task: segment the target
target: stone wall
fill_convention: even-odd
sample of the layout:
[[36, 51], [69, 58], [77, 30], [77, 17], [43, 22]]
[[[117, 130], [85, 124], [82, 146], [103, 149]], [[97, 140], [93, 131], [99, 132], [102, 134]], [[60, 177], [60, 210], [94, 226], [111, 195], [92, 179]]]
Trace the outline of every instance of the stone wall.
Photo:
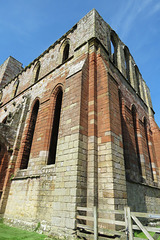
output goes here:
[[152, 186], [147, 186], [149, 185], [135, 183], [127, 182], [127, 193], [128, 197], [127, 204], [131, 207], [131, 211], [140, 212], [159, 213], [160, 211], [160, 189]]

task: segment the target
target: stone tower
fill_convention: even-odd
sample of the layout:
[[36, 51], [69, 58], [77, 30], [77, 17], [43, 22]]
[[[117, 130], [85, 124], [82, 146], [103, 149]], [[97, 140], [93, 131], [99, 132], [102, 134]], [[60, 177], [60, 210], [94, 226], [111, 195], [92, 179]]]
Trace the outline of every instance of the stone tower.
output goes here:
[[35, 226], [40, 222], [42, 230], [60, 233], [64, 232], [71, 233], [76, 229], [76, 206], [91, 206], [98, 205], [99, 208], [121, 209], [128, 204], [135, 211], [151, 211], [160, 210], [160, 184], [159, 180], [160, 160], [160, 133], [154, 119], [154, 113], [149, 90], [128, 48], [119, 38], [115, 32], [102, 18], [94, 8], [72, 28], [2, 88], [0, 98], [0, 127], [5, 134], [0, 135], [0, 171], [1, 213], [6, 221], [16, 225]]
[[22, 69], [22, 64], [18, 61], [12, 57], [11, 56], [1, 65], [0, 66], [0, 88], [2, 88], [3, 87], [17, 75], [21, 72], [23, 68]]

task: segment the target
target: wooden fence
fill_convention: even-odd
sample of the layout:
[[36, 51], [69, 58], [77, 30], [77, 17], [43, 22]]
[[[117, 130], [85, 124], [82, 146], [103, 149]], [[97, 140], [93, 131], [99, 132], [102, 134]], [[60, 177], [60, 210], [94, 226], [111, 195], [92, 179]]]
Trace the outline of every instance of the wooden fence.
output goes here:
[[[149, 213], [135, 212], [131, 212], [129, 207], [125, 207], [124, 210], [107, 210], [109, 209], [103, 210], [97, 209], [96, 205], [95, 207], [91, 208], [83, 207], [77, 207], [77, 235], [84, 238], [88, 240], [105, 240], [110, 237], [120, 237], [124, 239], [134, 240], [138, 240], [141, 238], [134, 237], [134, 233], [133, 235], [134, 230], [138, 230], [142, 231], [149, 240], [154, 240], [152, 236], [150, 235], [149, 231], [152, 232], [156, 232], [154, 233], [160, 234], [160, 228], [156, 227], [144, 226], [140, 220], [138, 219], [149, 219], [156, 220], [160, 219], [160, 215], [158, 214]], [[97, 217], [103, 212], [106, 216], [109, 215], [114, 214], [114, 216], [121, 215], [122, 220], [116, 220], [116, 216], [114, 219]], [[115, 229], [119, 226], [120, 230], [115, 230], [100, 227], [99, 226], [103, 224], [106, 224], [116, 226], [116, 228]]]

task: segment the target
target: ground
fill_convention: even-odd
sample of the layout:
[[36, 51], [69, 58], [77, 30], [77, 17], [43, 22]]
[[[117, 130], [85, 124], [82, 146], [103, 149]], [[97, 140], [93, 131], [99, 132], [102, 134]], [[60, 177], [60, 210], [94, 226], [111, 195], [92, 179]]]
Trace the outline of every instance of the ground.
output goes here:
[[30, 232], [23, 230], [7, 226], [1, 222], [0, 223], [0, 240], [23, 240], [21, 239], [26, 240], [57, 240], [59, 239], [52, 238], [52, 239], [47, 237], [46, 235], [39, 234], [35, 232]]

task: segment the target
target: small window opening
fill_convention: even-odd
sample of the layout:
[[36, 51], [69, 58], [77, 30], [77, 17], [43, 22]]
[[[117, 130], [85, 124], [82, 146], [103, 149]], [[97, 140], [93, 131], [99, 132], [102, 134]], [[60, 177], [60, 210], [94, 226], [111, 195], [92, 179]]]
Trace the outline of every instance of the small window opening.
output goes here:
[[7, 116], [3, 119], [2, 123], [5, 124], [6, 124], [7, 120]]
[[38, 62], [35, 68], [35, 77], [34, 81], [37, 82], [39, 77], [40, 69], [40, 62]]
[[137, 66], [135, 66], [135, 72], [137, 85], [137, 91], [140, 96], [140, 89], [139, 84], [140, 86], [139, 79], [139, 75]]
[[52, 127], [52, 131], [50, 145], [48, 161], [48, 165], [51, 164], [55, 164], [56, 154], [58, 138], [59, 127], [60, 119], [61, 108], [62, 102], [62, 98], [63, 94], [62, 89], [58, 94], [57, 96], [55, 108], [54, 115], [53, 123]]
[[130, 81], [129, 74], [129, 54], [127, 49], [125, 46], [124, 51], [124, 58], [125, 62], [124, 63], [125, 65], [126, 77], [127, 80]]
[[116, 54], [115, 56], [116, 47], [115, 42], [112, 35], [111, 36], [111, 42], [110, 40], [111, 48], [111, 58], [114, 64], [116, 64]]
[[63, 58], [62, 63], [63, 63], [68, 59], [69, 55], [69, 46], [70, 48], [69, 44], [66, 44], [66, 45], [63, 52]]
[[12, 97], [15, 97], [16, 96], [19, 84], [19, 80], [16, 80], [14, 84], [13, 89]]
[[22, 160], [21, 164], [20, 169], [27, 169], [29, 160], [30, 153], [33, 139], [34, 131], [35, 131], [35, 127], [37, 119], [38, 112], [39, 108], [39, 101], [36, 101], [36, 102], [33, 108], [30, 120], [27, 134], [25, 142], [24, 150], [23, 151]]
[[0, 191], [0, 201], [2, 196], [3, 191], [1, 189]]
[[3, 94], [2, 90], [1, 92], [0, 90], [0, 104], [2, 99]]

